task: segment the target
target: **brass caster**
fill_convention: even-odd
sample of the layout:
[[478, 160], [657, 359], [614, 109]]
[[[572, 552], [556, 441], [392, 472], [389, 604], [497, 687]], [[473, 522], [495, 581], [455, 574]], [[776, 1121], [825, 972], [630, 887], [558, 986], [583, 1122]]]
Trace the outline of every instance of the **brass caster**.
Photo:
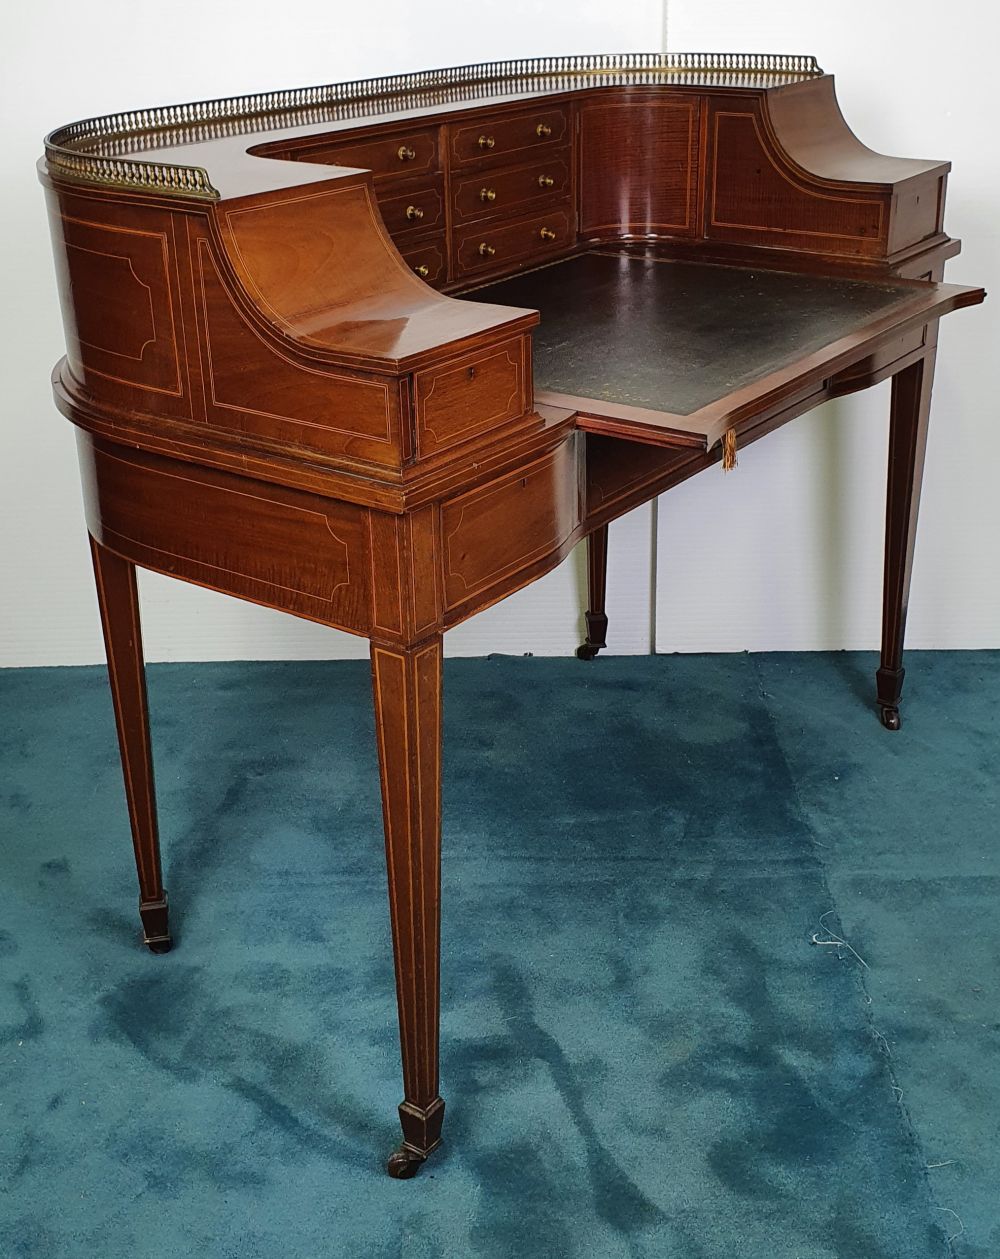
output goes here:
[[169, 926], [167, 898], [165, 892], [160, 901], [140, 902], [139, 911], [143, 933], [143, 941], [151, 952], [159, 954], [168, 952], [173, 947]]
[[397, 1179], [409, 1179], [414, 1177], [424, 1161], [424, 1157], [402, 1146], [390, 1155], [387, 1164], [387, 1171], [390, 1177]]
[[887, 730], [894, 731], [898, 731], [901, 727], [901, 721], [898, 708], [892, 707], [882, 707], [880, 710], [880, 719], [882, 724]]
[[602, 645], [589, 642], [585, 642], [576, 650], [576, 658], [583, 660], [591, 660], [596, 657]]

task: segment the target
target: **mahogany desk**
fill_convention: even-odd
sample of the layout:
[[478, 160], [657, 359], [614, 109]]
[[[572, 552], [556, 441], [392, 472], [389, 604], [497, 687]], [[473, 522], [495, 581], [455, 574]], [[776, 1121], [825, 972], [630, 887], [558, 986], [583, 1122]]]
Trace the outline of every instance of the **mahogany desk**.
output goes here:
[[959, 247], [942, 229], [948, 164], [881, 157], [860, 145], [840, 116], [830, 79], [810, 57], [632, 54], [499, 63], [117, 115], [68, 125], [49, 136], [39, 173], [47, 191], [68, 348], [53, 377], [57, 405], [77, 425], [84, 490], [139, 881], [145, 943], [156, 953], [171, 946], [160, 858], [135, 574], [136, 564], [364, 636], [370, 640], [403, 1071], [402, 1145], [388, 1161], [391, 1175], [411, 1176], [440, 1140], [444, 1107], [438, 1086], [442, 632], [549, 571], [587, 536], [590, 568], [585, 658], [604, 646], [607, 522], [754, 441], [825, 400], [892, 377], [883, 613], [877, 704], [885, 726], [899, 729], [903, 635], [939, 317], [983, 299], [983, 290], [940, 284], [945, 262]]

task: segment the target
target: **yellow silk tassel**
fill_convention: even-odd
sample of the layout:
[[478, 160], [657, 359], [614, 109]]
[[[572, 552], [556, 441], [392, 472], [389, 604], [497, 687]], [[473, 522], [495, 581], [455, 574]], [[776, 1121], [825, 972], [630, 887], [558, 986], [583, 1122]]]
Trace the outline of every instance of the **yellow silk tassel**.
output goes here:
[[734, 469], [737, 465], [737, 448], [736, 431], [733, 429], [727, 429], [723, 438], [723, 455], [722, 466], [724, 472], [728, 472]]

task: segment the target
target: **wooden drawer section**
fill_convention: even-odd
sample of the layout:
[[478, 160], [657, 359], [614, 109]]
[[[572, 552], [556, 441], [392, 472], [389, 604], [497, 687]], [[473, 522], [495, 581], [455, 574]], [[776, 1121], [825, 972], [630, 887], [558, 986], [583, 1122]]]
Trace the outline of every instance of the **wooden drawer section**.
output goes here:
[[464, 175], [454, 181], [452, 198], [455, 220], [471, 220], [500, 215], [522, 214], [547, 203], [565, 201], [571, 190], [571, 160], [569, 150], [564, 148], [554, 152], [544, 160], [527, 166], [499, 171], [488, 170]]
[[572, 213], [568, 205], [543, 215], [537, 215], [508, 224], [487, 223], [457, 232], [455, 236], [455, 250], [459, 275], [467, 275], [482, 271], [505, 268], [513, 263], [526, 261], [565, 249], [574, 239]]
[[467, 603], [497, 596], [501, 589], [516, 589], [550, 560], [550, 568], [563, 556], [579, 520], [579, 501], [576, 433], [572, 435], [557, 448], [533, 464], [481, 486], [442, 505], [441, 522], [443, 579], [446, 610], [451, 611]]
[[450, 130], [450, 148], [453, 164], [457, 166], [500, 160], [530, 160], [529, 151], [549, 146], [554, 147], [567, 143], [569, 139], [569, 125], [566, 111], [561, 107], [542, 109], [454, 126]]
[[444, 284], [447, 278], [447, 251], [444, 237], [402, 246], [401, 252], [404, 259], [414, 272], [429, 285], [436, 286]]
[[369, 562], [365, 509], [228, 473], [113, 445], [80, 433], [79, 449], [84, 474], [87, 523], [94, 538], [135, 563], [231, 594], [357, 632], [367, 631], [370, 617]]
[[372, 170], [375, 179], [395, 178], [435, 171], [439, 168], [438, 133], [435, 127], [417, 131], [411, 130], [358, 137], [348, 141], [291, 153], [298, 160]]
[[393, 194], [379, 196], [379, 209], [391, 234], [395, 237], [410, 233], [423, 232], [436, 227], [444, 228], [444, 198], [440, 185], [436, 183]]
[[489, 430], [524, 414], [529, 405], [530, 373], [528, 369], [530, 342], [526, 337], [515, 337], [488, 350], [480, 350], [448, 363], [414, 374], [414, 403], [417, 453], [421, 456], [446, 448], [476, 434]]

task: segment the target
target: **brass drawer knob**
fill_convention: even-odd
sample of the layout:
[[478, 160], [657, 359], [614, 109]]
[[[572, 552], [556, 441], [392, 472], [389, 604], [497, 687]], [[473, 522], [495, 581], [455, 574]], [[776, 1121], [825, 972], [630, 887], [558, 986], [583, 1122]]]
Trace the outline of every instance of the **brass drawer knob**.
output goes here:
[[495, 138], [484, 134], [479, 136], [478, 141], [478, 146], [483, 150], [492, 150], [495, 146]]
[[540, 138], [547, 138], [552, 134], [552, 130], [551, 126], [541, 121], [536, 128], [536, 135]]
[[420, 278], [425, 279], [430, 275], [430, 268], [425, 264], [419, 264], [413, 268], [414, 271]]
[[403, 144], [397, 149], [397, 155], [400, 161], [413, 161], [416, 157], [416, 151], [410, 146]]
[[542, 226], [539, 231], [539, 237], [543, 240], [548, 241], [555, 240], [557, 234], [552, 228]]
[[543, 174], [538, 177], [538, 185], [542, 188], [550, 188], [554, 186], [554, 177]]
[[496, 198], [496, 191], [492, 188], [484, 187], [480, 190], [479, 197], [482, 202], [493, 202]]
[[421, 220], [424, 216], [424, 209], [412, 204], [406, 208], [405, 215], [408, 220], [412, 221]]
[[496, 248], [486, 242], [481, 242], [478, 247], [478, 252], [481, 257], [490, 257], [494, 256], [496, 252]]

